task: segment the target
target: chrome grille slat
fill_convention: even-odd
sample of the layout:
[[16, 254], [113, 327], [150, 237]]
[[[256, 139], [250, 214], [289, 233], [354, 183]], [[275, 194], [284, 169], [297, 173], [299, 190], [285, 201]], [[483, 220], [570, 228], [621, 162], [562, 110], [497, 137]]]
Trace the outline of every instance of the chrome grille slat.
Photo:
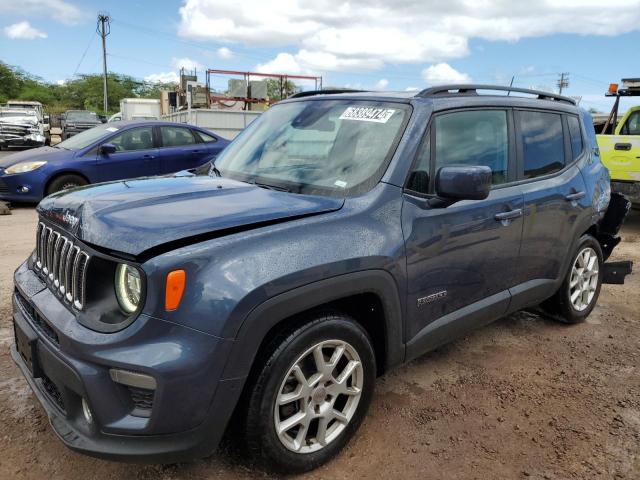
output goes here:
[[75, 258], [78, 251], [79, 251], [79, 247], [72, 245], [69, 250], [65, 267], [65, 283], [67, 291], [65, 297], [67, 301], [72, 302], [73, 300], [73, 277], [72, 279], [73, 271], [73, 266], [75, 262]]
[[44, 279], [54, 293], [61, 295], [63, 300], [71, 304], [74, 309], [82, 310], [85, 304], [87, 271], [91, 256], [78, 245], [74, 244], [72, 237], [66, 235], [40, 222], [37, 226], [35, 260], [33, 266], [35, 271]]
[[48, 274], [49, 281], [54, 281], [55, 272], [56, 268], [55, 266], [56, 260], [56, 250], [60, 237], [60, 232], [53, 232], [50, 236], [49, 242], [50, 248], [49, 256], [50, 260], [49, 267], [49, 276]]
[[53, 248], [52, 244], [54, 239], [54, 233], [52, 228], [47, 227], [46, 255], [45, 260], [46, 269], [45, 274], [49, 275], [51, 271], [52, 258]]
[[44, 224], [40, 222], [37, 227], [36, 238], [36, 260], [35, 265], [37, 269], [43, 268], [42, 267], [41, 259], [42, 257], [41, 242], [41, 238], [44, 227]]

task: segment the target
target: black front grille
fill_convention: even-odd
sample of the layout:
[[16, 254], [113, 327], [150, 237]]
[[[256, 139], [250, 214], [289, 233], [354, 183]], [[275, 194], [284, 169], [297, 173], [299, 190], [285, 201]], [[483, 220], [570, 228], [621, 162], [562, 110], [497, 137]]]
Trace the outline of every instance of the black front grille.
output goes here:
[[51, 400], [64, 412], [66, 412], [64, 401], [62, 395], [60, 391], [54, 382], [50, 380], [47, 376], [43, 374], [40, 380], [42, 387], [44, 391]]
[[5, 184], [7, 183], [3, 182], [0, 178], [0, 193], [9, 193], [9, 187]]
[[37, 228], [35, 269], [48, 284], [51, 289], [77, 310], [82, 310], [85, 302], [86, 273], [90, 258], [89, 254], [82, 250], [72, 239], [40, 222]]
[[133, 415], [142, 416], [146, 417], [150, 415], [153, 405], [154, 395], [155, 391], [131, 386], [127, 386], [134, 406]]
[[59, 345], [59, 339], [57, 334], [49, 324], [35, 310], [17, 289], [15, 293], [18, 303], [22, 309], [24, 315], [26, 315], [33, 325], [58, 347]]

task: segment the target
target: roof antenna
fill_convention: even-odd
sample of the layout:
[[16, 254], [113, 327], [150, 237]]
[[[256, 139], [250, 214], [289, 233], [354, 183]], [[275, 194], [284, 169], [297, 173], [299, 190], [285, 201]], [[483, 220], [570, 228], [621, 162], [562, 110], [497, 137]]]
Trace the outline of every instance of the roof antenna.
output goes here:
[[[510, 82], [509, 87], [511, 88], [513, 85], [515, 77], [515, 75], [513, 75]], [[509, 90], [507, 94], [507, 96], [511, 96], [510, 95], [511, 90]]]

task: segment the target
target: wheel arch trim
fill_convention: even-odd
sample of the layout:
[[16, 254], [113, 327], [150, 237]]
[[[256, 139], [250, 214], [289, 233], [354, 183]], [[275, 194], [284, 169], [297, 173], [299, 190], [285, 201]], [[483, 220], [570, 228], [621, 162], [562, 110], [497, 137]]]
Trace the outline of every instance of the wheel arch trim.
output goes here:
[[383, 306], [385, 334], [385, 369], [403, 363], [405, 355], [405, 346], [403, 340], [403, 312], [397, 285], [391, 274], [384, 270], [375, 269], [350, 273], [317, 281], [280, 294], [260, 304], [249, 313], [241, 325], [226, 363], [222, 378], [229, 379], [248, 376], [259, 349], [271, 329], [290, 317], [322, 305], [356, 295], [370, 293], [376, 294]]

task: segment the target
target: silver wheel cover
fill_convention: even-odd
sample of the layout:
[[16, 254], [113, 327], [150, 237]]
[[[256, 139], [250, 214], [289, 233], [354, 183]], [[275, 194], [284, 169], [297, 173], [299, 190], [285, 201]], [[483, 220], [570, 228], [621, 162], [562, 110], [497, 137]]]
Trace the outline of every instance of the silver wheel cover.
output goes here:
[[332, 442], [342, 433], [353, 417], [360, 401], [364, 380], [363, 367], [357, 351], [348, 343], [341, 340], [326, 340], [315, 345], [304, 352], [290, 367], [279, 388], [274, 407], [274, 426], [278, 438], [287, 449], [297, 453], [310, 453], [320, 450]]
[[579, 252], [572, 267], [569, 285], [569, 298], [574, 309], [578, 311], [584, 311], [591, 305], [598, 285], [599, 273], [599, 260], [597, 254], [594, 249], [590, 247], [586, 247]]

